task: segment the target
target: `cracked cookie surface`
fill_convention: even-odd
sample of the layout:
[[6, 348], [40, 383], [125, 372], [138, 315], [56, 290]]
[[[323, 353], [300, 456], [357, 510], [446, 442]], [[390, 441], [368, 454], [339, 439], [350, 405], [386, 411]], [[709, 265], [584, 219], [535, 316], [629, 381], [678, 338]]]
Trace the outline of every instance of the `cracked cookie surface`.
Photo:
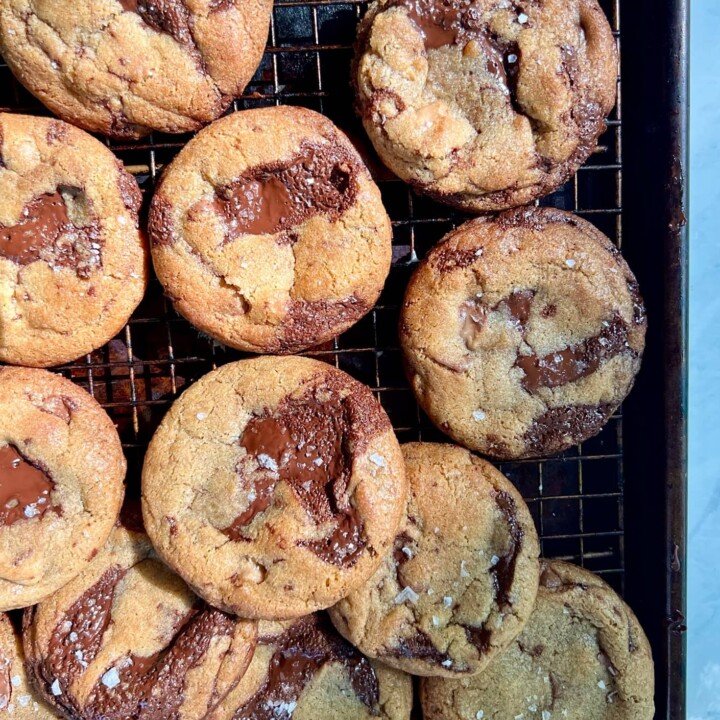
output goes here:
[[60, 716], [54, 713], [30, 684], [24, 664], [24, 654], [20, 634], [15, 628], [9, 616], [5, 614], [0, 614], [0, 719], [5, 720], [51, 720]]
[[405, 502], [407, 489], [401, 452], [387, 416], [369, 389], [330, 365], [305, 358], [262, 357], [229, 364], [205, 376], [180, 397], [163, 420], [150, 445], [142, 472], [143, 509], [147, 530], [160, 554], [207, 602], [246, 617], [284, 620], [330, 606], [372, 575], [393, 542]]
[[494, 656], [502, 652], [522, 629], [532, 610], [538, 583], [538, 538], [529, 510], [513, 485], [488, 462], [457, 446], [426, 443], [410, 443], [402, 446], [409, 487], [408, 505], [390, 554], [369, 581], [330, 609], [330, 617], [339, 631], [365, 654], [412, 674], [456, 678], [480, 672]]
[[118, 515], [123, 496], [126, 463], [115, 427], [106, 413], [88, 393], [70, 381], [43, 370], [5, 367], [0, 370], [0, 610], [25, 607], [40, 601], [73, 578], [85, 568], [105, 542]]
[[411, 279], [404, 301], [400, 329], [408, 376], [418, 400], [435, 424], [459, 443], [495, 458], [534, 457], [557, 453], [598, 433], [631, 389], [641, 361], [647, 322], [636, 280], [618, 250], [591, 224], [573, 214], [549, 208], [521, 208], [492, 217], [477, 218], [452, 231], [432, 250]]
[[72, 0], [0, 0], [0, 51], [19, 81], [60, 117], [88, 130], [123, 138], [140, 138], [153, 130], [174, 133], [194, 131], [221, 115], [252, 77], [264, 52], [272, 6], [272, 0], [89, 0], [78, 4]]
[[45, 699], [71, 720], [163, 720], [170, 718], [202, 720], [238, 682], [250, 663], [257, 639], [257, 623], [230, 616], [210, 607], [193, 594], [184, 582], [160, 561], [140, 527], [126, 528], [118, 523], [104, 548], [82, 574], [37, 606], [25, 611], [23, 634], [29, 672]]
[[103, 345], [119, 332], [141, 300], [146, 286], [148, 258], [144, 238], [137, 225], [141, 196], [137, 183], [107, 147], [91, 136], [59, 120], [0, 113], [0, 362], [45, 367], [70, 361]]
[[378, 189], [351, 142], [326, 118], [304, 108], [284, 106], [238, 112], [211, 125], [190, 142], [167, 169], [153, 198], [149, 220], [154, 264], [159, 278], [178, 311], [199, 328], [228, 345], [251, 352], [292, 353], [335, 337], [365, 315], [377, 301], [390, 268], [392, 231]]
[[496, 658], [480, 675], [452, 682], [435, 678], [423, 680], [420, 692], [424, 719], [429, 720], [510, 720], [517, 717], [526, 720], [559, 720], [577, 718], [584, 720], [651, 720], [654, 715], [653, 693], [654, 675], [650, 646], [639, 623], [630, 609], [603, 580], [586, 570], [561, 561], [542, 561], [540, 585], [535, 608], [524, 630], [504, 654]]
[[336, 633], [324, 614], [315, 614], [289, 622], [259, 621], [257, 648], [250, 666], [240, 682], [208, 720], [320, 720], [371, 720], [409, 720], [412, 704], [412, 688], [409, 676], [368, 659]]
[[375, 0], [360, 26], [354, 71], [358, 108], [367, 132], [382, 160], [402, 179], [439, 200], [466, 210], [480, 212], [522, 205], [547, 194], [567, 181], [590, 155], [605, 127], [605, 118], [615, 104], [618, 59], [614, 40], [608, 21], [595, 0]]

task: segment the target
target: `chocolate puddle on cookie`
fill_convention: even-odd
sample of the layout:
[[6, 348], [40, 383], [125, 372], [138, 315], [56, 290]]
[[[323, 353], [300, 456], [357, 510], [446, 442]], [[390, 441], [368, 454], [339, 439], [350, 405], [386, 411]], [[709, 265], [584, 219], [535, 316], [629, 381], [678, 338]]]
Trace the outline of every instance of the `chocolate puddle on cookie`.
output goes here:
[[9, 526], [21, 521], [33, 518], [43, 518], [48, 511], [61, 515], [61, 508], [52, 504], [51, 495], [55, 484], [46, 471], [25, 459], [14, 446], [0, 447], [0, 526]]
[[47, 193], [36, 198], [23, 208], [20, 220], [12, 226], [0, 226], [0, 255], [20, 265], [28, 265], [39, 260], [45, 261], [53, 268], [73, 268], [78, 276], [84, 278], [101, 265], [101, 245], [97, 224], [78, 228], [70, 218], [65, 196], [81, 203], [84, 197], [81, 190], [73, 188], [61, 188], [62, 192]]
[[318, 615], [313, 615], [297, 621], [275, 641], [276, 647], [269, 664], [265, 683], [252, 698], [237, 710], [233, 718], [239, 720], [289, 720], [304, 690], [326, 664], [341, 664], [345, 670], [356, 697], [368, 708], [373, 715], [379, 714], [379, 686], [377, 676], [369, 661], [330, 628], [327, 620]]
[[184, 0], [118, 0], [125, 11], [137, 13], [146, 25], [158, 32], [165, 33], [172, 37], [178, 42], [185, 45], [195, 45], [191, 29], [191, 16]]
[[273, 234], [288, 230], [316, 214], [322, 214], [335, 222], [355, 201], [358, 189], [355, 175], [359, 170], [353, 158], [341, 148], [304, 145], [297, 156], [291, 160], [252, 168], [228, 187], [218, 189], [212, 207], [225, 221], [227, 243], [244, 234]]
[[241, 477], [240, 482], [248, 488], [248, 506], [223, 532], [233, 540], [246, 540], [247, 528], [255, 517], [269, 508], [277, 483], [284, 482], [290, 486], [298, 500], [316, 525], [331, 525], [332, 529], [322, 539], [300, 543], [326, 562], [342, 566], [353, 565], [366, 544], [362, 536], [362, 521], [346, 496], [351, 469], [347, 460], [347, 427], [349, 422], [347, 406], [341, 397], [331, 391], [321, 401], [317, 390], [301, 398], [291, 398], [285, 401], [276, 414], [252, 418], [240, 438], [240, 445], [257, 461], [258, 469], [249, 477]]

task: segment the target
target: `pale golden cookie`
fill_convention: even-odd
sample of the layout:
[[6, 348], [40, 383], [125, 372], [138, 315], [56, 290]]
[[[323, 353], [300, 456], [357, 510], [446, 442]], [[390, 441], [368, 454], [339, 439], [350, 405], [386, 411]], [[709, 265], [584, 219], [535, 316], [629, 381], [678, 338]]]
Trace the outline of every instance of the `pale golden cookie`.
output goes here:
[[615, 104], [618, 61], [614, 37], [597, 0], [504, 0], [375, 0], [360, 25], [354, 75], [359, 110], [366, 130], [382, 160], [402, 179], [439, 200], [470, 211], [496, 210], [526, 204], [564, 184], [590, 155], [605, 127], [605, 118]]
[[465, 446], [496, 458], [535, 457], [557, 453], [598, 433], [631, 389], [640, 366], [647, 322], [636, 280], [618, 250], [595, 226], [573, 214], [549, 208], [521, 208], [492, 217], [484, 217], [468, 222], [446, 236], [422, 262], [409, 283], [402, 310], [400, 333], [408, 377], [422, 407], [440, 429]]
[[121, 330], [144, 295], [147, 277], [147, 253], [144, 237], [138, 227], [138, 211], [142, 200], [138, 184], [107, 147], [86, 133], [58, 120], [0, 113], [0, 362], [43, 367], [69, 362], [103, 345]]
[[41, 601], [83, 571], [105, 542], [117, 518], [123, 497], [126, 463], [115, 427], [106, 413], [88, 393], [70, 381], [43, 370], [0, 367], [0, 610], [25, 607]]
[[418, 675], [454, 677], [478, 673], [519, 634], [532, 611], [538, 584], [538, 537], [528, 508], [512, 484], [493, 465], [452, 444], [410, 443], [402, 446], [409, 486], [408, 506], [392, 551], [369, 581], [329, 610], [330, 616], [338, 630], [364, 653], [390, 666]]
[[204, 130], [183, 149], [164, 174], [152, 202], [149, 220], [153, 259], [157, 275], [177, 310], [196, 326], [224, 344], [251, 352], [292, 353], [332, 339], [363, 317], [377, 301], [390, 268], [392, 230], [377, 187], [350, 140], [324, 116], [300, 107], [281, 106], [234, 113]]
[[139, 138], [154, 130], [172, 133], [192, 131], [220, 116], [253, 76], [265, 47], [273, 0], [82, 0], [0, 0], [0, 51], [18, 80], [59, 116], [81, 127], [115, 137]]
[[118, 525], [101, 553], [83, 573], [39, 605], [26, 611], [24, 619], [24, 641], [29, 673], [44, 697], [70, 720], [164, 720], [171, 718], [202, 720], [238, 682], [249, 665], [257, 638], [257, 623], [234, 618], [206, 605], [157, 558], [146, 535]]
[[587, 570], [560, 561], [542, 561], [541, 580], [535, 609], [523, 631], [506, 652], [491, 663], [482, 674], [459, 681], [425, 679], [420, 687], [424, 720], [651, 720], [654, 716], [654, 673], [650, 647], [642, 629], [631, 610], [604, 581]]
[[207, 602], [247, 618], [287, 619], [328, 607], [360, 585], [375, 571], [393, 542], [402, 514], [407, 491], [402, 454], [387, 416], [368, 388], [331, 366], [305, 357], [264, 357], [228, 364], [202, 378], [177, 400], [154, 435], [144, 462], [142, 490], [145, 525], [159, 553]]

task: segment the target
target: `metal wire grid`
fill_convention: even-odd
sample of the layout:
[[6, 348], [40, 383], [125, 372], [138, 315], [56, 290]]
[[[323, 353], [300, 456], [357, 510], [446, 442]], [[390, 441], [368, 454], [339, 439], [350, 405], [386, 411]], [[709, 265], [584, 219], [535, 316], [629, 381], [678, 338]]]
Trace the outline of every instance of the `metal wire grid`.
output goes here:
[[[364, 0], [276, 0], [268, 46], [261, 65], [244, 95], [233, 104], [233, 110], [279, 104], [302, 105], [327, 114], [359, 144], [380, 187], [394, 229], [392, 270], [380, 302], [368, 316], [340, 337], [307, 353], [337, 366], [371, 387], [386, 409], [401, 441], [445, 439], [421, 412], [402, 373], [396, 328], [399, 308], [406, 282], [419, 259], [447, 232], [467, 217], [418, 195], [384, 169], [372, 151], [353, 112], [349, 75], [356, 24], [368, 2]], [[154, 278], [145, 298], [123, 331], [106, 346], [58, 370], [88, 390], [115, 420], [128, 458], [128, 493], [137, 495], [142, 461], [147, 444], [166, 410], [181, 391], [213, 368], [243, 356], [202, 335], [174, 312]], [[552, 459], [503, 463], [500, 467], [526, 497], [540, 533], [543, 555], [570, 560], [592, 569], [622, 592], [624, 571], [623, 510], [622, 417], [618, 412], [599, 436]], [[574, 211], [592, 222], [622, 247], [622, 205], [621, 104], [620, 100], [596, 151], [574, 179], [541, 203]], [[160, 172], [190, 137], [155, 134], [138, 143], [106, 141], [136, 177], [148, 198]], [[45, 109], [15, 81], [6, 65], [0, 62], [0, 111], [45, 114]], [[619, 0], [601, 0], [620, 44]]]

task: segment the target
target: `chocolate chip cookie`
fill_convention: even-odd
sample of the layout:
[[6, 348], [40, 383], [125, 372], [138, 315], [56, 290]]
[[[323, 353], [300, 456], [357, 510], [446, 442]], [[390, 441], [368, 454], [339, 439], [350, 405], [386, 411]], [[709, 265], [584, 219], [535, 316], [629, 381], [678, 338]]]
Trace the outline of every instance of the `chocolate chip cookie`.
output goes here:
[[24, 667], [24, 655], [20, 638], [14, 627], [10, 618], [5, 614], [0, 614], [0, 717], [4, 720], [51, 720], [58, 717], [41, 698], [30, 684]]
[[412, 703], [412, 687], [408, 676], [367, 659], [335, 632], [325, 616], [316, 614], [293, 621], [281, 623], [260, 621], [258, 645], [250, 667], [238, 685], [208, 720], [324, 720], [369, 720], [374, 717], [383, 720], [409, 720]]
[[81, 127], [115, 137], [139, 138], [154, 130], [172, 133], [192, 131], [220, 116], [251, 79], [264, 52], [273, 0], [86, 0], [80, 4], [72, 0], [3, 0], [0, 4], [0, 51], [18, 80], [57, 115]]
[[0, 362], [45, 367], [70, 361], [103, 345], [120, 331], [143, 296], [146, 284], [147, 250], [138, 225], [138, 211], [142, 198], [136, 181], [101, 142], [60, 120], [0, 113]]
[[330, 616], [337, 629], [364, 653], [411, 674], [454, 677], [479, 673], [495, 655], [503, 651], [520, 632], [532, 610], [538, 583], [538, 537], [528, 509], [515, 487], [489, 463], [454, 445], [412, 443], [402, 446], [409, 486], [408, 506], [391, 552], [368, 582], [330, 609]]
[[154, 264], [158, 276], [176, 309], [200, 329], [227, 345], [251, 352], [291, 353], [331, 339], [364, 316], [377, 301], [390, 268], [392, 230], [376, 185], [351, 142], [326, 117], [299, 107], [281, 106], [238, 112], [213, 124], [189, 143], [168, 168], [153, 199], [149, 219]]
[[615, 246], [591, 224], [567, 212], [546, 208], [522, 208], [493, 217], [478, 218], [459, 227], [432, 250], [411, 279], [404, 301], [400, 331], [408, 375], [419, 402], [438, 427], [465, 446], [497, 458], [537, 457], [559, 452], [596, 434], [630, 391], [641, 361], [647, 320], [636, 280]]
[[105, 412], [91, 396], [72, 382], [43, 370], [4, 367], [0, 371], [0, 610], [24, 607], [38, 602], [64, 585], [81, 572], [104, 544], [117, 518], [123, 497], [126, 463], [115, 427]]
[[245, 617], [288, 620], [331, 605], [368, 579], [392, 544], [403, 510], [407, 491], [402, 454], [386, 414], [368, 388], [328, 364], [305, 358], [264, 357], [228, 364], [204, 377], [177, 400], [152, 439], [143, 468], [143, 509], [147, 530], [160, 554], [209, 603]]
[[39, 605], [25, 612], [23, 633], [29, 674], [45, 699], [71, 720], [156, 720], [175, 717], [190, 720], [202, 720], [236, 684], [248, 666], [257, 640], [257, 624], [224, 614], [204, 604], [188, 587], [157, 558], [145, 533], [118, 525], [101, 553], [83, 573]]
[[596, 0], [443, 0], [375, 0], [359, 27], [358, 50], [354, 73], [359, 111], [368, 134], [382, 160], [402, 179], [439, 200], [466, 210], [479, 212], [519, 206], [547, 194], [567, 181], [590, 155], [605, 127], [605, 118], [615, 104], [618, 61], [614, 38], [607, 20]]
[[536, 607], [524, 630], [505, 653], [497, 658], [479, 675], [454, 682], [433, 678], [424, 680], [420, 691], [425, 720], [475, 720], [485, 718], [522, 718], [526, 720], [577, 719], [590, 720], [651, 720], [654, 716], [653, 692], [654, 682], [653, 664], [649, 644], [634, 614], [606, 583], [588, 571], [564, 562], [543, 561]]

